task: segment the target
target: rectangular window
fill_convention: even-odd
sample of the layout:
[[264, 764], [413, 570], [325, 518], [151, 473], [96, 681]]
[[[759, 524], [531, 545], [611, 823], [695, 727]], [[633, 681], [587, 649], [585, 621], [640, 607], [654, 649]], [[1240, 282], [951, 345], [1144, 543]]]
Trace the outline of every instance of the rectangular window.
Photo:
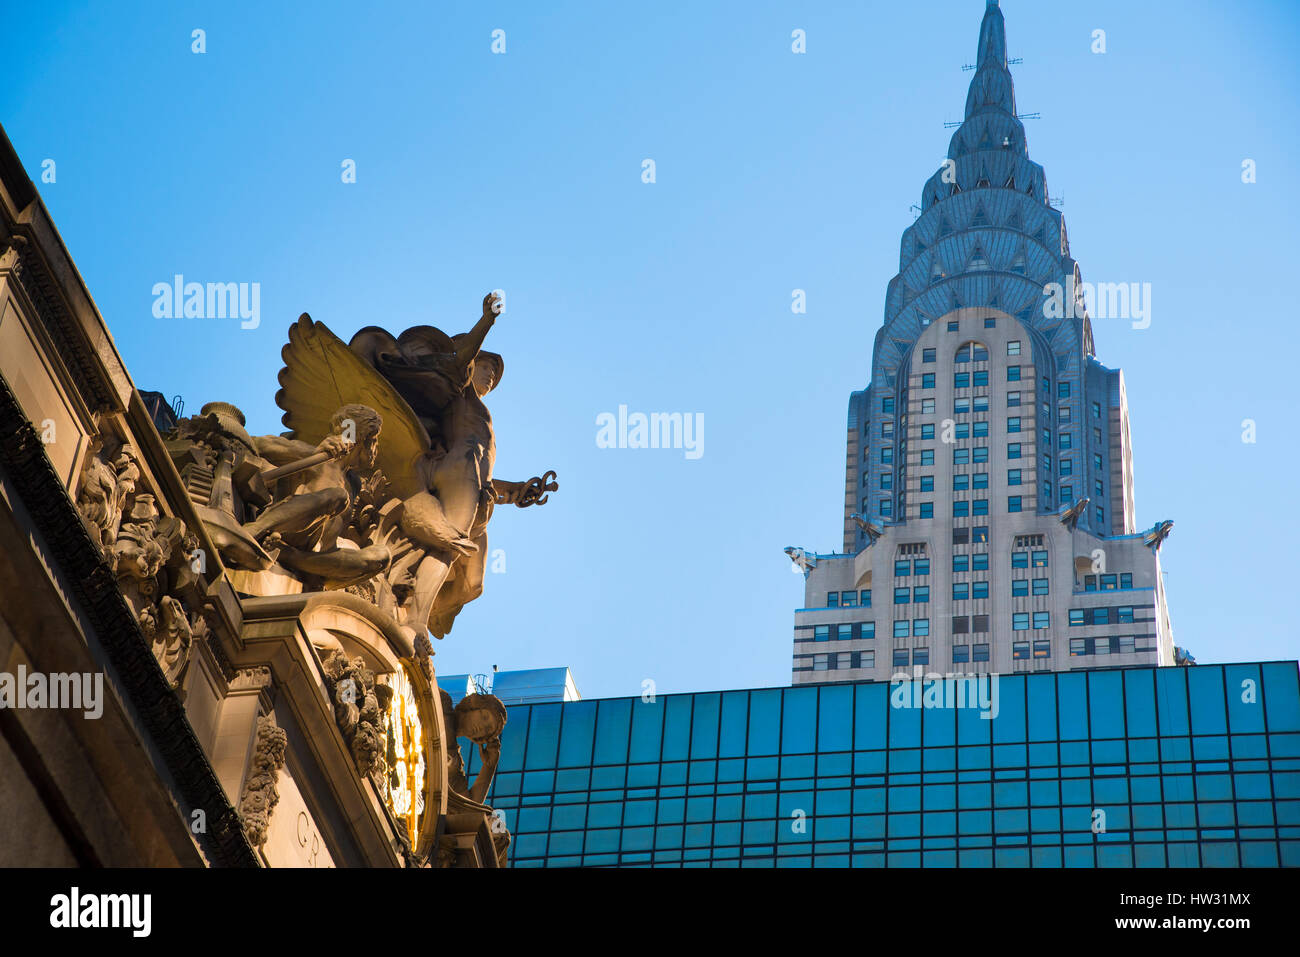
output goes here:
[[1021, 443], [1009, 443], [1007, 446], [1007, 459], [1021, 459]]
[[1012, 597], [1027, 597], [1029, 593], [1029, 581], [1026, 579], [1013, 579], [1011, 583], [1012, 587], [1011, 591]]
[[891, 414], [895, 411], [895, 399], [892, 397], [887, 397], [882, 399], [882, 413]]
[[970, 659], [970, 650], [969, 645], [963, 644], [961, 645], [954, 645], [952, 649], [952, 657], [953, 663], [969, 663]]
[[989, 530], [988, 526], [976, 526], [972, 528], [972, 543], [987, 543], [989, 539]]
[[967, 372], [960, 372], [958, 373], [954, 373], [954, 388], [960, 389], [970, 387], [970, 374]]
[[1033, 642], [1033, 658], [1043, 658], [1050, 657], [1050, 641], [1037, 640]]
[[920, 492], [932, 492], [934, 489], [934, 479], [933, 475], [925, 475], [920, 477]]
[[1030, 659], [1030, 646], [1029, 642], [1014, 642], [1012, 646], [1013, 650], [1013, 659]]
[[893, 666], [907, 666], [909, 663], [909, 651], [905, 648], [896, 648], [893, 652]]
[[973, 398], [972, 408], [975, 413], [988, 412], [988, 396], [977, 396]]
[[930, 632], [929, 629], [929, 618], [913, 619], [913, 636], [919, 637], [928, 636]]
[[839, 607], [839, 592], [828, 592], [826, 606], [829, 607]]
[[837, 640], [850, 640], [853, 636], [853, 628], [852, 624], [841, 624], [837, 626]]
[[981, 446], [972, 448], [972, 462], [976, 464], [985, 463], [988, 461], [988, 457], [989, 451], [987, 446]]
[[1070, 641], [1070, 656], [1083, 656], [1088, 654], [1087, 646], [1090, 639], [1080, 638], [1072, 638]]
[[989, 433], [989, 423], [986, 421], [975, 421], [972, 426], [972, 435], [975, 437], [987, 437]]
[[1008, 512], [1020, 512], [1022, 509], [1022, 496], [1009, 496], [1007, 508]]
[[1058, 385], [1058, 398], [1069, 398], [1071, 394], [1071, 383], [1067, 382], [1060, 382]]
[[892, 507], [890, 499], [881, 499], [878, 504], [878, 510], [880, 515], [884, 516], [888, 516], [892, 514]]
[[1063, 432], [1059, 434], [1059, 448], [1062, 450], [1069, 450], [1072, 446], [1072, 434], [1067, 432]]
[[972, 557], [972, 570], [977, 571], [984, 570], [988, 570], [989, 566], [988, 561], [988, 552], [974, 554]]
[[1048, 567], [1048, 552], [1045, 550], [1035, 550], [1032, 554], [1032, 567], [1037, 568]]
[[841, 595], [841, 607], [855, 607], [857, 603], [857, 595], [855, 591], [844, 591]]
[[906, 604], [910, 603], [910, 588], [906, 587], [902, 587], [894, 589], [894, 604]]
[[920, 453], [920, 464], [923, 466], [933, 466], [935, 461], [934, 450], [932, 449], [923, 449]]
[[1017, 340], [1012, 340], [1007, 343], [1007, 356], [1019, 356], [1021, 353], [1021, 341]]
[[969, 502], [965, 501], [955, 501], [953, 504], [953, 517], [969, 517]]
[[935, 437], [935, 424], [922, 424], [920, 428], [920, 439], [925, 440], [933, 440]]
[[914, 648], [912, 655], [912, 663], [915, 665], [925, 665], [929, 663], [929, 659], [928, 648]]
[[910, 636], [910, 620], [895, 620], [893, 626], [893, 637], [897, 638]]
[[913, 574], [919, 576], [928, 576], [930, 573], [930, 560], [928, 559], [916, 559], [914, 563], [914, 570]]
[[1060, 473], [1062, 477], [1068, 476], [1072, 475], [1072, 459], [1068, 458], [1062, 458], [1060, 461]]
[[1061, 497], [1063, 503], [1073, 503], [1073, 486], [1068, 484], [1063, 484], [1061, 487]]
[[1021, 371], [1019, 366], [1008, 366], [1006, 372], [1006, 382], [1021, 381]]
[[973, 502], [972, 514], [978, 516], [989, 515], [989, 508], [988, 499], [975, 499]]
[[1029, 630], [1029, 613], [1013, 613], [1012, 618], [1012, 625], [1013, 631]]
[[1049, 579], [1045, 578], [1038, 578], [1033, 580], [1032, 593], [1037, 596], [1049, 595]]
[[1122, 573], [1120, 576], [1120, 587], [1125, 590], [1133, 588], [1133, 577], [1131, 573]]
[[986, 581], [976, 581], [971, 584], [971, 594], [973, 599], [987, 599], [989, 596], [989, 583]]
[[982, 644], [976, 644], [972, 646], [972, 662], [985, 662], [989, 661], [989, 646], [986, 642]]
[[1021, 417], [1008, 417], [1007, 422], [1007, 433], [1019, 433], [1021, 430]]
[[1050, 612], [1046, 611], [1035, 611], [1033, 614], [1033, 628], [1036, 630], [1046, 629], [1050, 627]]
[[829, 670], [829, 654], [818, 654], [813, 656], [814, 662], [814, 671], [824, 671]]
[[953, 600], [966, 600], [969, 596], [969, 585], [966, 583], [954, 583], [952, 587], [952, 596]]
[[969, 423], [959, 423], [954, 425], [954, 429], [953, 433], [955, 439], [969, 439], [970, 425]]
[[1092, 413], [1094, 418], [1101, 418], [1101, 408], [1100, 403], [1093, 401], [1092, 404]]
[[918, 510], [918, 517], [924, 519], [933, 518], [933, 502], [925, 502], [919, 503]]
[[972, 480], [971, 485], [973, 489], [988, 489], [988, 472], [980, 472], [974, 473], [971, 477]]
[[1095, 469], [1100, 470], [1103, 468], [1103, 460], [1101, 454], [1094, 454], [1094, 465]]
[[947, 331], [958, 331], [959, 324], [957, 320], [950, 320], [947, 324]]
[[1117, 574], [1104, 574], [1100, 576], [1101, 590], [1115, 590], [1117, 587]]
[[936, 361], [936, 348], [924, 348], [922, 359], [923, 363], [931, 363]]
[[984, 328], [994, 328], [996, 325], [996, 318], [990, 317], [986, 317], [984, 320]]
[[935, 388], [935, 373], [924, 373], [922, 377], [921, 389], [931, 389]]
[[954, 401], [954, 414], [967, 414], [970, 410], [970, 398], [956, 398]]
[[887, 490], [892, 488], [892, 473], [888, 472], [884, 472], [880, 474], [879, 487], [883, 490]]
[[1083, 609], [1071, 609], [1069, 612], [1069, 626], [1081, 626], [1085, 625], [1085, 613]]
[[872, 604], [871, 599], [871, 589], [865, 589], [860, 591], [860, 607], [866, 608], [870, 608]]
[[976, 387], [987, 386], [989, 382], [988, 371], [986, 370], [974, 371], [972, 378], [973, 385]]
[[891, 420], [886, 422], [882, 423], [881, 430], [882, 437], [889, 438], [894, 435], [894, 424]]
[[828, 641], [830, 637], [829, 625], [818, 625], [814, 627], [814, 640], [819, 641]]
[[916, 586], [913, 590], [913, 603], [928, 603], [930, 590], [929, 586]]
[[1021, 393], [1017, 391], [1012, 391], [1007, 393], [1007, 407], [1019, 407], [1021, 404]]
[[880, 462], [883, 464], [890, 464], [893, 460], [893, 450], [892, 446], [887, 446], [880, 449]]
[[1092, 609], [1092, 624], [1109, 624], [1109, 608], [1103, 607]]
[[1009, 469], [1007, 475], [1007, 484], [1010, 486], [1018, 486], [1022, 484], [1021, 471], [1020, 469]]
[[1102, 507], [1097, 507], [1096, 512], [1096, 520], [1098, 525], [1100, 526], [1104, 524], [1104, 511]]
[[953, 475], [953, 491], [964, 491], [969, 489], [969, 482], [970, 476], [966, 474]]
[[1122, 606], [1117, 609], [1118, 623], [1134, 623], [1134, 608], [1131, 606]]
[[1062, 405], [1058, 407], [1058, 421], [1061, 423], [1069, 423], [1072, 419], [1071, 407], [1067, 405]]
[[1028, 568], [1028, 562], [1029, 556], [1027, 551], [1013, 551], [1011, 557], [1011, 566], [1013, 569], [1020, 568]]
[[1091, 592], [1097, 590], [1097, 575], [1087, 575], [1084, 580], [1085, 586], [1085, 591]]
[[935, 400], [932, 398], [922, 399], [921, 408], [922, 414], [933, 414], [935, 411]]
[[976, 615], [972, 616], [972, 624], [971, 629], [973, 633], [987, 633], [989, 630], [989, 616], [985, 614], [983, 615]]
[[864, 651], [859, 653], [859, 667], [865, 669], [872, 669], [875, 667], [874, 662], [874, 651]]
[[1098, 499], [1104, 495], [1104, 487], [1102, 481], [1099, 479], [1094, 481], [1094, 491]]
[[969, 633], [969, 616], [954, 616], [952, 619], [952, 634], [965, 634]]
[[963, 572], [968, 570], [969, 564], [969, 556], [954, 554], [952, 561], [952, 572]]
[[964, 545], [969, 543], [969, 528], [965, 527], [953, 527], [952, 544], [957, 545]]
[[875, 621], [859, 623], [860, 632], [859, 637], [862, 639], [874, 639], [875, 635]]

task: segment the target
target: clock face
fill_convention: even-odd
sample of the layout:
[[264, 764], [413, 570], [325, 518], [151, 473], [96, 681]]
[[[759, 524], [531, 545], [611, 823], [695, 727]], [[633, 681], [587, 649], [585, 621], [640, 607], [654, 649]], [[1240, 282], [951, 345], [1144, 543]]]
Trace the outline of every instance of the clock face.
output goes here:
[[387, 676], [389, 685], [393, 690], [386, 721], [386, 770], [384, 800], [396, 820], [404, 827], [412, 850], [421, 847], [421, 832], [426, 800], [426, 766], [422, 717], [416, 690], [404, 667]]

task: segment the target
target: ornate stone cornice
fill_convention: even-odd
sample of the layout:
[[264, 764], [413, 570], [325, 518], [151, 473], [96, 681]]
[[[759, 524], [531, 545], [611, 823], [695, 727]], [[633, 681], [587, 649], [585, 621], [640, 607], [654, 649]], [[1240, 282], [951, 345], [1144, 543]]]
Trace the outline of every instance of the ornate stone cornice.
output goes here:
[[170, 686], [117, 584], [113, 571], [92, 539], [7, 381], [0, 375], [0, 466], [13, 482], [58, 565], [72, 586], [74, 595], [120, 677], [119, 692], [131, 702], [152, 742], [176, 783], [184, 804], [207, 811], [207, 831], [194, 837], [213, 866], [258, 866], [259, 862], [244, 833], [240, 818], [229, 802], [187, 718], [182, 703]]

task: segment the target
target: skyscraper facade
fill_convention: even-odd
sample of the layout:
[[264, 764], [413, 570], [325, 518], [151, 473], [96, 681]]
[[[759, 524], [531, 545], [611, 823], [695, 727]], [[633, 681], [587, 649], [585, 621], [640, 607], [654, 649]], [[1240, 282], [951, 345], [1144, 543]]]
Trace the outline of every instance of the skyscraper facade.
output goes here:
[[[1098, 362], [1079, 266], [1073, 259], [1062, 214], [1051, 203], [1043, 167], [1030, 159], [1007, 60], [1004, 20], [996, 0], [988, 0], [963, 121], [952, 136], [947, 159], [923, 187], [918, 217], [902, 236], [899, 272], [887, 289], [884, 323], [875, 336], [870, 383], [849, 397], [843, 551], [830, 554], [787, 548], [806, 576], [805, 606], [795, 612], [794, 683], [886, 678], [903, 668], [1000, 674], [1176, 662], [1158, 552], [1173, 523], [1137, 530], [1129, 420], [1123, 374]], [[1133, 310], [1118, 286], [1112, 305]]]

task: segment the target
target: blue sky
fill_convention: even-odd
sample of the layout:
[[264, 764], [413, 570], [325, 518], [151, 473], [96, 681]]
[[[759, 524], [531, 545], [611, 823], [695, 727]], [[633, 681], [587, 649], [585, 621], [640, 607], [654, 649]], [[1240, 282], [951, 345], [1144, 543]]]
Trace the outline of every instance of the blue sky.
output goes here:
[[[0, 45], [10, 80], [0, 88], [0, 118], [51, 212], [139, 387], [184, 396], [187, 413], [216, 398], [240, 405], [256, 433], [281, 431], [274, 395], [286, 328], [304, 310], [346, 339], [360, 326], [469, 328], [485, 291], [504, 288], [508, 307], [487, 345], [506, 356], [505, 378], [491, 397], [503, 479], [558, 470], [561, 489], [544, 508], [499, 510], [490, 534], [506, 563], [436, 651], [441, 673], [570, 665], [585, 696], [638, 694], [647, 678], [662, 692], [788, 684], [793, 614], [803, 590], [781, 547], [840, 547], [846, 398], [865, 383], [902, 232], [961, 115], [984, 4], [978, 0], [924, 3], [385, 4], [318, 2], [304, 17], [283, 3], [27, 4], [11, 12]], [[1291, 596], [1296, 577], [1295, 304], [1300, 6], [1283, 1], [1052, 4], [1004, 0], [1019, 110], [1043, 115], [1027, 122], [1030, 156], [1045, 167], [1085, 279], [1152, 283], [1151, 328], [1113, 320], [1094, 325], [1098, 358], [1127, 374], [1140, 528], [1169, 517], [1178, 525], [1162, 551], [1176, 639], [1204, 662], [1296, 658], [1300, 648]], [[151, 288], [179, 272], [189, 280], [261, 283], [261, 326], [243, 331], [236, 320], [154, 319]], [[597, 448], [596, 416], [618, 410], [703, 413], [705, 453]], [[793, 288], [807, 290], [807, 315], [790, 312]], [[807, 31], [807, 54], [790, 53], [793, 29]], [[1241, 183], [1243, 159], [1256, 160], [1258, 182]], [[206, 30], [206, 54], [191, 53], [192, 30]], [[1092, 30], [1105, 29], [1107, 53], [1091, 53]], [[1257, 443], [1240, 441], [1244, 418], [1257, 422]], [[491, 53], [492, 30], [505, 30], [506, 54]], [[657, 183], [641, 182], [643, 159], [656, 161]], [[56, 183], [39, 182], [44, 159], [55, 160]], [[343, 160], [356, 161], [357, 182], [341, 183]]]

